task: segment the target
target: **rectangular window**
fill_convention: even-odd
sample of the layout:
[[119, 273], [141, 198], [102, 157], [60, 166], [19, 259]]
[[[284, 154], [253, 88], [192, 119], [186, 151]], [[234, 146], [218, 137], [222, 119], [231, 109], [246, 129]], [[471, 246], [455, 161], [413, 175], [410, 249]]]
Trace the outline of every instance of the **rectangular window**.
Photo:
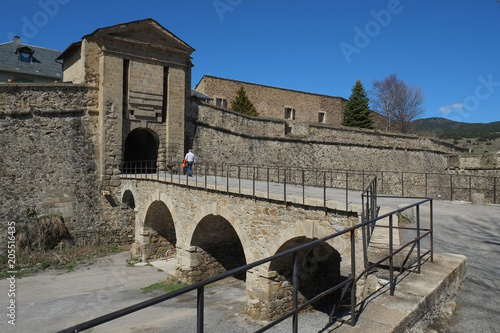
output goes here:
[[20, 52], [19, 55], [19, 59], [22, 63], [23, 62], [31, 63], [31, 54], [27, 52]]
[[216, 106], [222, 108], [227, 109], [227, 100], [222, 98], [216, 98]]
[[318, 115], [318, 119], [319, 123], [324, 123], [325, 121], [325, 113], [323, 112], [319, 112]]
[[295, 109], [286, 107], [285, 110], [285, 119], [295, 120]]
[[164, 65], [163, 72], [163, 91], [162, 112], [162, 122], [165, 123], [167, 119], [168, 99], [167, 100], [168, 94], [168, 89], [169, 71], [169, 67], [165, 66]]
[[128, 114], [129, 92], [129, 71], [130, 63], [129, 59], [123, 59], [122, 87], [123, 103], [123, 117], [128, 120]]

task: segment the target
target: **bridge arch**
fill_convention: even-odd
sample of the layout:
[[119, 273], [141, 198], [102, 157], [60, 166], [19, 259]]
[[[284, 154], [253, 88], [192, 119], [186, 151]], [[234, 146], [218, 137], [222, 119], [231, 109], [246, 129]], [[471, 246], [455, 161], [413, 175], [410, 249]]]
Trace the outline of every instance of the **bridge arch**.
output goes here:
[[[181, 268], [177, 272], [182, 280], [189, 283], [197, 282], [234, 268], [244, 265], [251, 260], [250, 244], [247, 236], [239, 221], [227, 208], [222, 206], [217, 202], [211, 202], [211, 203], [197, 207], [196, 212], [191, 219], [194, 223], [183, 223], [183, 239], [180, 243], [181, 251], [179, 251]], [[244, 280], [245, 274], [235, 277]]]
[[143, 257], [146, 259], [154, 259], [165, 258], [166, 252], [176, 247], [177, 239], [176, 230], [171, 212], [165, 203], [160, 200], [152, 202], [149, 206], [144, 221], [143, 234], [146, 238], [146, 243], [143, 249]]
[[165, 258], [166, 251], [177, 247], [181, 238], [176, 211], [175, 206], [168, 195], [162, 192], [157, 190], [147, 193], [142, 193], [141, 197], [136, 196], [137, 214], [135, 229], [135, 242], [132, 251], [133, 257], [140, 257], [143, 261], [151, 259]]
[[[336, 285], [341, 282], [341, 254], [328, 243], [324, 242], [312, 248], [297, 253], [299, 268], [299, 302], [302, 303], [313, 298], [322, 292]], [[271, 290], [276, 290], [271, 295], [270, 304], [280, 304], [273, 301], [283, 300], [284, 304], [271, 307], [269, 315], [272, 318], [282, 313], [291, 305], [292, 298], [284, 295], [291, 295], [293, 287], [293, 255], [290, 255], [274, 260], [270, 264], [270, 274], [267, 275], [274, 278], [269, 281]], [[281, 245], [277, 252], [279, 253], [314, 240], [306, 237], [296, 237]], [[339, 296], [338, 293], [334, 293], [324, 299], [319, 303], [317, 302], [312, 305], [318, 310], [325, 309], [325, 311], [331, 310], [333, 305]]]
[[[207, 215], [198, 223], [192, 235], [190, 247], [195, 248], [195, 259], [199, 264], [200, 273], [199, 278], [203, 279], [211, 277], [246, 264], [246, 259], [243, 246], [237, 233], [230, 223], [223, 217], [219, 215]], [[236, 278], [244, 280], [246, 275], [242, 274], [241, 276], [236, 276]]]

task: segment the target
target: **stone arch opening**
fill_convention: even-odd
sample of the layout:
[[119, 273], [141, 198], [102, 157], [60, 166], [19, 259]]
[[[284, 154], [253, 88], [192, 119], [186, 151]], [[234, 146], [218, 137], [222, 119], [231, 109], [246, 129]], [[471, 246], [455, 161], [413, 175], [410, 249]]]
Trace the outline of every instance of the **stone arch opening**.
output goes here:
[[[329, 288], [333, 287], [341, 282], [346, 278], [341, 276], [341, 256], [339, 252], [325, 242], [314, 247], [298, 253], [299, 267], [299, 278], [300, 282], [299, 289], [299, 302], [302, 303], [313, 298]], [[272, 289], [276, 290], [273, 296], [275, 301], [281, 301], [273, 304], [280, 304], [281, 305], [271, 310], [270, 317], [277, 316], [292, 308], [293, 272], [293, 255], [289, 255], [272, 261], [269, 268], [270, 272], [276, 272], [272, 281]], [[337, 291], [317, 302], [313, 303], [313, 308], [317, 310], [329, 313], [340, 298], [340, 291]], [[313, 240], [305, 237], [298, 237], [288, 241], [279, 248], [277, 253], [279, 253], [292, 248], [312, 241]]]
[[177, 241], [175, 226], [171, 213], [166, 204], [161, 201], [154, 201], [149, 207], [147, 211], [144, 223], [144, 228], [143, 235], [145, 235], [143, 252], [142, 256], [144, 260], [165, 258], [167, 250], [175, 248]]
[[123, 173], [156, 173], [156, 169], [158, 153], [158, 139], [155, 134], [146, 129], [135, 129], [128, 134], [124, 144], [124, 153]]
[[[197, 268], [201, 274], [199, 280], [205, 279], [246, 264], [246, 259], [243, 247], [239, 237], [231, 224], [224, 218], [220, 216], [208, 215], [201, 220], [194, 231], [190, 245], [196, 247], [196, 256], [199, 267]], [[246, 273], [234, 277], [241, 280], [245, 280]]]
[[135, 209], [136, 205], [135, 204], [135, 200], [132, 191], [128, 190], [127, 190], [123, 193], [122, 198], [122, 205], [125, 207], [132, 208], [130, 209]]

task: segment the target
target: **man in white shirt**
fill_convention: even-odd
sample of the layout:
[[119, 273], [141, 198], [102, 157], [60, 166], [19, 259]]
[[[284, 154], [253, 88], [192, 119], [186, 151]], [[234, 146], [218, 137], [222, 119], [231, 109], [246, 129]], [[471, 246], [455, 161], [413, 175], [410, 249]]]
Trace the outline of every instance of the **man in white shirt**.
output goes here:
[[193, 173], [192, 169], [193, 165], [196, 165], [196, 156], [193, 154], [191, 149], [190, 148], [187, 154], [186, 153], [185, 160], [187, 161], [188, 175], [192, 177]]

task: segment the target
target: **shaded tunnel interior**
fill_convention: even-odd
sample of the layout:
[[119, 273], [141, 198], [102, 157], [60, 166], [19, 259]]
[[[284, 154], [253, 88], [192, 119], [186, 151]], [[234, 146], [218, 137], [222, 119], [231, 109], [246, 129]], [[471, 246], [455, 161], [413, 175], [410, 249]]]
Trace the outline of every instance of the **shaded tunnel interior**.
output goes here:
[[[344, 279], [341, 275], [341, 257], [339, 252], [326, 243], [322, 243], [314, 247], [298, 252], [299, 271], [298, 274], [300, 283], [299, 288], [301, 303], [311, 299], [326, 290], [342, 282]], [[286, 289], [280, 293], [290, 295], [293, 288], [293, 255], [289, 255], [272, 261], [270, 265], [270, 271], [277, 271], [277, 276], [275, 282], [280, 284], [279, 289]], [[329, 313], [340, 298], [340, 291], [336, 291], [313, 304], [313, 308], [317, 310]], [[298, 237], [284, 243], [276, 253], [279, 253], [300, 245], [304, 244], [313, 240], [305, 237]]]
[[147, 129], [136, 129], [129, 133], [125, 141], [124, 147], [123, 166], [122, 173], [156, 173], [156, 165], [158, 154], [158, 143], [154, 136]]
[[148, 252], [147, 259], [154, 259], [165, 258], [166, 252], [167, 251], [175, 247], [177, 242], [175, 227], [171, 213], [167, 206], [161, 201], [155, 201], [149, 206], [144, 223], [145, 230], [148, 234], [149, 241], [147, 245]]
[[[246, 264], [246, 260], [242, 244], [235, 230], [227, 220], [220, 216], [208, 215], [201, 220], [196, 229], [192, 237], [191, 246], [198, 246], [201, 255], [200, 260], [200, 268], [205, 276], [205, 278], [219, 274]], [[245, 272], [240, 275], [234, 277], [238, 279], [245, 280]]]

